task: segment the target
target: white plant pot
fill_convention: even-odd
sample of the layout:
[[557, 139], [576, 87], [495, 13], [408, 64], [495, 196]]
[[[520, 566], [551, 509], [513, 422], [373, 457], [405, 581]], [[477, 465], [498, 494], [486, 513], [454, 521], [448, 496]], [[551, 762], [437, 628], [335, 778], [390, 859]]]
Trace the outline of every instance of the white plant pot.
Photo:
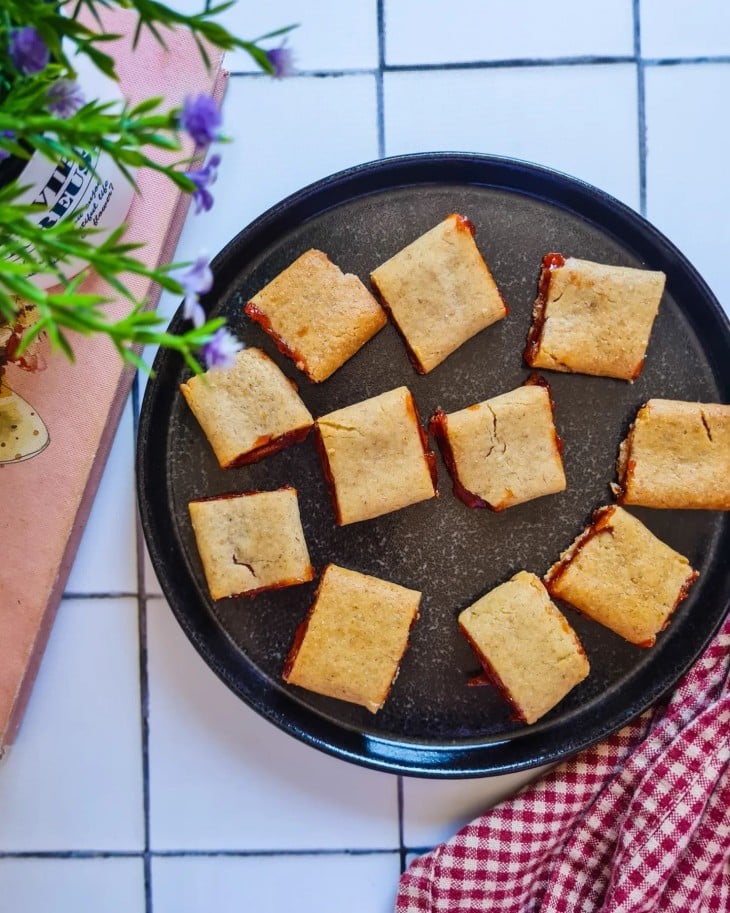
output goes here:
[[[39, 226], [50, 227], [61, 221], [73, 220], [81, 226], [103, 230], [91, 238], [98, 242], [124, 222], [134, 195], [134, 189], [111, 158], [98, 150], [93, 153], [81, 153], [87, 161], [86, 166], [65, 159], [55, 164], [36, 152], [31, 158], [18, 179], [19, 185], [29, 188], [19, 197], [19, 202], [40, 204], [39, 210], [28, 217]], [[76, 259], [60, 264], [60, 271], [70, 279], [86, 266], [83, 260]], [[43, 290], [57, 284], [57, 278], [52, 273], [36, 273], [29, 278]]]
[[[39, 153], [35, 152], [18, 177], [18, 185], [27, 188], [18, 201], [25, 204], [39, 204], [39, 210], [28, 217], [38, 225], [50, 227], [61, 221], [74, 220], [78, 225], [101, 230], [90, 239], [100, 242], [125, 221], [134, 195], [134, 188], [111, 158], [98, 150], [89, 153], [79, 150], [79, 154], [85, 159], [85, 164], [66, 159], [54, 163]], [[84, 56], [74, 59], [79, 81], [87, 100], [115, 101], [121, 98], [117, 85], [94, 68]], [[60, 272], [69, 279], [88, 265], [83, 260], [73, 260], [59, 264]], [[51, 273], [37, 273], [29, 277], [42, 290], [59, 283], [57, 277]]]

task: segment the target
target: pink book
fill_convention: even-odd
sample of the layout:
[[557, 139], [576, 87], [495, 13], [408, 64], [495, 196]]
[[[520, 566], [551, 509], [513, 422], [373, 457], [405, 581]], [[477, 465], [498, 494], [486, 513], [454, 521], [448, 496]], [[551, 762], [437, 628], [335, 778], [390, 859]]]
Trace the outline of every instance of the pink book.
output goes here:
[[[50, 356], [46, 369], [31, 374], [9, 364], [5, 377], [13, 398], [0, 409], [0, 422], [13, 423], [12, 414], [18, 414], [28, 434], [39, 444], [24, 442], [23, 454], [36, 453], [23, 460], [9, 460], [0, 452], [0, 655], [0, 752], [12, 742], [23, 713], [135, 372], [123, 365], [107, 339], [72, 337], [77, 362], [70, 364], [61, 353]], [[184, 31], [164, 31], [167, 51], [145, 30], [135, 50], [132, 46], [135, 15], [125, 10], [102, 11], [105, 30], [128, 36], [106, 47], [115, 56], [122, 94], [133, 104], [151, 96], [164, 96], [166, 106], [179, 105], [188, 94], [208, 93], [222, 100], [227, 76], [221, 69], [221, 53], [210, 48], [211, 69], [207, 70], [193, 39]], [[127, 240], [145, 243], [138, 256], [152, 266], [172, 260], [189, 204], [189, 197], [180, 193], [166, 178], [148, 170], [137, 174], [140, 191], [129, 210]], [[141, 277], [132, 277], [128, 283], [134, 294], [155, 307], [161, 290]], [[130, 305], [117, 297], [107, 310], [113, 318], [123, 317]], [[83, 285], [84, 290], [114, 294], [93, 276]], [[170, 162], [193, 154], [192, 140], [180, 152], [170, 155]]]

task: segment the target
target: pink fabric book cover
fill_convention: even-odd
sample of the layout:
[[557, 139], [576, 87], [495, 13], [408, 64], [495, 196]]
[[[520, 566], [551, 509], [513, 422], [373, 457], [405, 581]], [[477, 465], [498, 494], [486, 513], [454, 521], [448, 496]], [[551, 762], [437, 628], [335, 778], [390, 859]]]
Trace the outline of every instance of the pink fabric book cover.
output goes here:
[[[42, 441], [48, 431], [48, 445], [29, 459], [0, 462], [0, 751], [12, 742], [28, 698], [134, 374], [121, 360], [106, 338], [72, 338], [76, 359], [72, 365], [61, 353], [49, 356], [46, 369], [33, 373], [9, 365], [5, 376], [16, 410], [20, 410], [25, 426]], [[166, 107], [179, 106], [187, 95], [206, 93], [222, 99], [228, 74], [221, 70], [221, 53], [209, 48], [211, 67], [207, 69], [191, 36], [185, 31], [164, 31], [166, 50], [145, 30], [134, 50], [131, 41], [137, 17], [128, 11], [102, 11], [105, 30], [127, 36], [107, 46], [116, 59], [122, 94], [133, 104], [151, 96], [164, 96]], [[137, 256], [151, 266], [171, 261], [189, 205], [189, 197], [179, 192], [167, 178], [149, 170], [137, 173], [140, 194], [134, 198], [127, 219], [127, 239], [145, 244]], [[142, 277], [131, 277], [128, 283], [135, 295], [155, 307], [161, 290]], [[107, 309], [117, 319], [128, 313], [130, 303], [117, 296]], [[83, 290], [115, 295], [93, 275], [84, 282]], [[170, 155], [170, 162], [191, 156], [195, 150], [189, 138], [181, 153]]]

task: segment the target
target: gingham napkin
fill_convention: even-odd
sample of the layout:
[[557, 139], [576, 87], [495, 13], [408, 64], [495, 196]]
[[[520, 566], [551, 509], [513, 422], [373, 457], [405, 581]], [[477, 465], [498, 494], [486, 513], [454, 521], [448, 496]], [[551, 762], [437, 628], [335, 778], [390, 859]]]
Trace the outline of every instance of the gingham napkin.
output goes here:
[[396, 904], [396, 913], [538, 913], [658, 913], [729, 913], [730, 905], [730, 617], [718, 636], [671, 696], [608, 739], [555, 768], [542, 779], [463, 828], [454, 838], [416, 860], [402, 876]]

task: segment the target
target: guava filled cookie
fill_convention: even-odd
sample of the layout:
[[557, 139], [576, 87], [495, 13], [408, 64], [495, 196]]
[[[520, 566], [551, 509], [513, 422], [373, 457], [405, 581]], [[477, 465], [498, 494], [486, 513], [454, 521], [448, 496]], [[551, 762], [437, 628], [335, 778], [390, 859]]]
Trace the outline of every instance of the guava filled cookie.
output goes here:
[[408, 644], [409, 632], [418, 615], [421, 593], [378, 578], [330, 564], [325, 569], [312, 606], [298, 630], [283, 671], [283, 680], [317, 693], [362, 705], [374, 714], [381, 708], [389, 694]]
[[371, 273], [371, 280], [407, 345], [415, 366], [420, 373], [428, 373], [465, 342], [477, 333], [506, 316], [507, 308], [474, 239], [475, 230], [468, 218], [453, 213], [438, 225], [418, 238]]
[[627, 436], [620, 446], [618, 462], [618, 483], [612, 487], [620, 503], [656, 508], [730, 510], [730, 405], [652, 399], [640, 408]]
[[589, 663], [577, 636], [562, 614], [551, 601], [542, 581], [532, 573], [521, 571], [508, 581], [487, 593], [459, 615], [459, 626], [480, 660], [488, 679], [496, 685], [511, 705], [519, 719], [532, 724], [556, 705], [589, 674]]
[[345, 273], [321, 251], [312, 249], [306, 251], [255, 295], [245, 306], [245, 313], [260, 325], [272, 338], [281, 352], [289, 357], [314, 382], [323, 382], [347, 361], [387, 323], [386, 315], [374, 297], [357, 276]]
[[685, 599], [692, 584], [698, 575], [687, 559], [659, 539], [640, 521], [621, 507], [610, 505], [596, 511], [591, 523], [548, 571], [544, 581], [550, 594], [571, 604], [587, 616], [609, 628], [632, 643], [650, 648], [680, 602]]
[[533, 311], [533, 319], [524, 356], [530, 366], [568, 372], [612, 377], [632, 381], [641, 373], [653, 324], [659, 307], [665, 284], [665, 276], [662, 272], [601, 264], [551, 253], [544, 256], [537, 297]]
[[470, 507], [486, 507], [496, 511], [542, 496], [562, 491], [567, 487], [561, 456], [562, 445], [554, 424], [552, 403], [548, 386], [536, 379], [514, 390], [448, 415], [439, 409], [430, 421], [430, 429], [436, 438], [453, 481], [455, 495]]
[[299, 396], [294, 384], [262, 350], [248, 347], [236, 354], [234, 364], [229, 368], [219, 368], [191, 378], [179, 387], [211, 445], [221, 467], [227, 469], [256, 461], [306, 437], [313, 424], [313, 418]]

